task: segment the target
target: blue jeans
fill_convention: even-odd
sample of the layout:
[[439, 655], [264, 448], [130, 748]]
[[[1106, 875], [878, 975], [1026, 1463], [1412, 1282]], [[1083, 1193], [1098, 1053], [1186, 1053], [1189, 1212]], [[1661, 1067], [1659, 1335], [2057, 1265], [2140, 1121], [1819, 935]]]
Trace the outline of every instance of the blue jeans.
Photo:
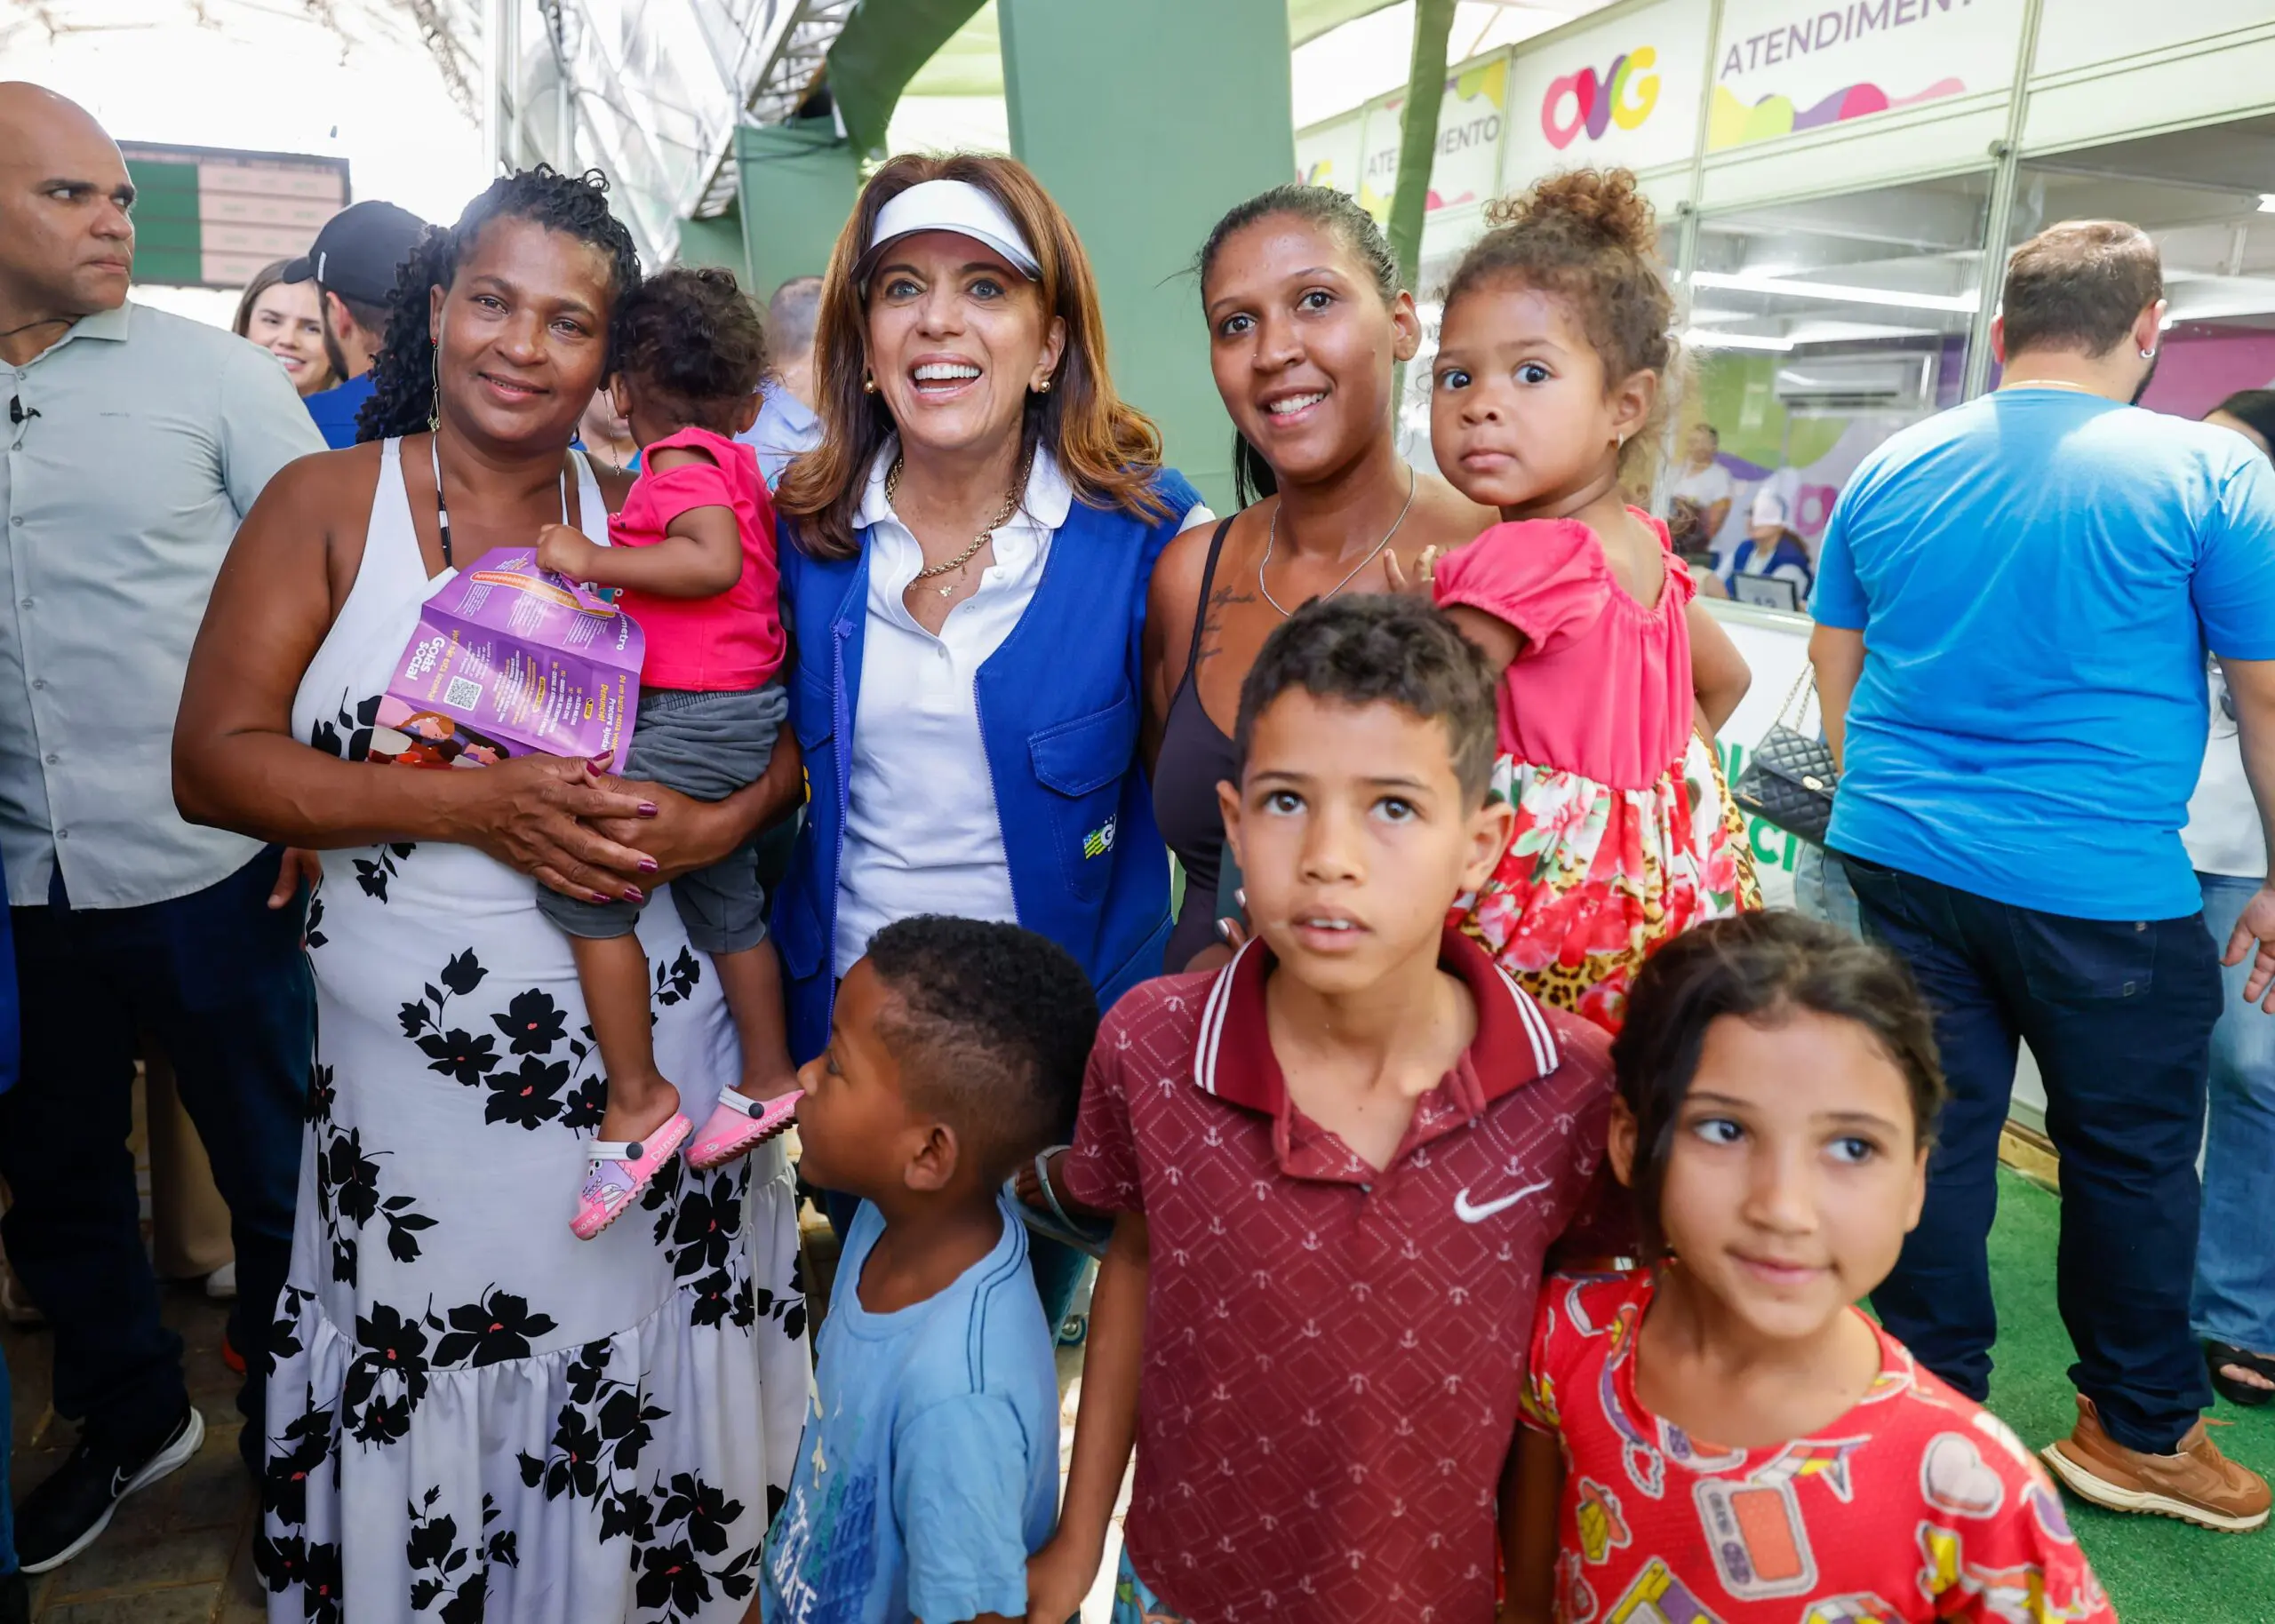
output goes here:
[[1794, 871], [1795, 909], [1806, 918], [1836, 926], [1852, 935], [1862, 935], [1857, 899], [1840, 856], [1812, 843], [1803, 841]]
[[1931, 1006], [1951, 1094], [1929, 1164], [1926, 1210], [1872, 1302], [1886, 1325], [1931, 1370], [1978, 1402], [1988, 1398], [1996, 1325], [1985, 1246], [1996, 1208], [1998, 1149], [2021, 1041], [2027, 1041], [2045, 1076], [2048, 1131], [2063, 1165], [2056, 1302], [2078, 1357], [2069, 1373], [2117, 1443], [2141, 1452], [2168, 1453], [2213, 1398], [2189, 1321], [2189, 1284], [2195, 1271], [2200, 1194], [2196, 1171], [2211, 1032], [2223, 1000], [2216, 954], [2201, 914], [2164, 920], [2103, 921], [2059, 916], [2004, 904], [1844, 854], [1867, 933], [1904, 958]]
[[[2211, 1039], [2208, 1125], [2204, 1150], [2202, 1225], [2191, 1317], [2198, 1335], [2255, 1352], [2275, 1353], [2275, 1249], [2267, 1245], [2269, 1224], [2275, 1217], [2275, 1018], [2241, 998], [2253, 959], [2249, 957], [2223, 971], [2225, 1002]], [[2244, 906], [2261, 887], [2255, 879], [2199, 873], [2206, 921], [2215, 943], [2223, 947]]]
[[187, 896], [133, 908], [73, 909], [59, 889], [50, 905], [12, 909], [22, 1023], [22, 1068], [18, 1084], [0, 1099], [0, 1170], [15, 1198], [4, 1222], [8, 1257], [53, 1328], [54, 1408], [124, 1450], [156, 1445], [188, 1405], [180, 1337], [161, 1324], [159, 1291], [141, 1237], [133, 1158], [128, 1150], [137, 1033], [149, 1031], [173, 1063], [180, 1096], [205, 1145], [216, 1185], [229, 1207], [240, 1292], [229, 1321], [230, 1341], [247, 1359], [240, 1450], [257, 1473], [265, 1445], [263, 1404], [270, 1323], [288, 1266], [314, 1039], [313, 984], [302, 947], [302, 904], [270, 911], [265, 902], [278, 872], [274, 847], [225, 880]]

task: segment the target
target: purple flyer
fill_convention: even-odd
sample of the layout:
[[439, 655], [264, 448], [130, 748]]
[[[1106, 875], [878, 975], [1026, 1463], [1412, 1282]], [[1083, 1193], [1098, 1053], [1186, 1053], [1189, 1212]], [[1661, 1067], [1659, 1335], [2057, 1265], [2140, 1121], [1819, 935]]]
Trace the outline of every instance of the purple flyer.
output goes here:
[[637, 706], [645, 639], [635, 620], [595, 594], [538, 567], [532, 548], [491, 551], [435, 590], [421, 608], [419, 622], [380, 703], [369, 759], [426, 768], [475, 767], [530, 752], [607, 760], [610, 770], [620, 767]]

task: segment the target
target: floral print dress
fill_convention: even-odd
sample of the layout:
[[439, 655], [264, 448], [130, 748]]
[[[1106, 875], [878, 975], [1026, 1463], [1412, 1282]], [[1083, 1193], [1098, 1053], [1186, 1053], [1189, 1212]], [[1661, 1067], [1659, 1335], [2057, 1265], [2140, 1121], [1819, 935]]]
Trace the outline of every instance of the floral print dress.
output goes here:
[[1523, 635], [1524, 645], [1505, 674], [1497, 703], [1498, 745], [1490, 792], [1515, 808], [1513, 838], [1488, 882], [1452, 914], [1535, 997], [1617, 1032], [1633, 975], [1658, 944], [1704, 920], [1761, 905], [1740, 813], [1728, 793], [1712, 744], [1696, 729], [1688, 609], [1696, 585], [1657, 521], [1629, 510], [1660, 537], [1665, 574], [1656, 603], [1642, 604], [1615, 580], [1595, 533], [1576, 520], [1498, 524], [1437, 564], [1433, 593], [1441, 606], [1466, 605], [1493, 615]]
[[[291, 1271], [275, 1325], [261, 1564], [273, 1620], [388, 1624], [726, 1624], [750, 1604], [764, 1526], [786, 1487], [809, 1379], [792, 1182], [778, 1143], [707, 1174], [673, 1161], [636, 1208], [589, 1244], [568, 1227], [605, 1087], [566, 939], [536, 912], [533, 883], [467, 847], [402, 843], [327, 854], [307, 936], [320, 1010], [316, 1063]], [[298, 691], [293, 728], [315, 748], [361, 760], [379, 694], [428, 594], [395, 443], [388, 442], [357, 581]], [[739, 1069], [734, 1032], [707, 960], [689, 949], [675, 908], [648, 908], [639, 928], [654, 975], [657, 1057], [698, 1121]], [[599, 540], [603, 502], [586, 469], [579, 512]]]

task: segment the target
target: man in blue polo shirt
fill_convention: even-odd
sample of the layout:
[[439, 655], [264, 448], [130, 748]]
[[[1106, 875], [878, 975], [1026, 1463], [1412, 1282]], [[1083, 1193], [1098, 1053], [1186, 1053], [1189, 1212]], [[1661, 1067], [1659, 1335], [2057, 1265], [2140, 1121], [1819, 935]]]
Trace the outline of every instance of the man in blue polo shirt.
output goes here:
[[335, 374], [345, 381], [306, 398], [306, 406], [330, 448], [341, 449], [357, 443], [356, 418], [374, 391], [373, 365], [384, 345], [393, 310], [398, 272], [428, 227], [423, 220], [391, 203], [366, 200], [342, 210], [321, 228], [307, 254], [288, 264], [280, 279], [288, 283], [316, 283], [326, 352]]
[[[2247, 771], [2263, 809], [2275, 805], [2275, 472], [2240, 435], [2133, 407], [2153, 369], [2165, 306], [2156, 247], [2129, 224], [2076, 221], [2050, 228], [2012, 255], [1993, 340], [2006, 370], [1999, 390], [1900, 433], [1866, 459], [1835, 506], [1819, 561], [1813, 650], [1828, 736], [1844, 765], [1828, 841], [1852, 876], [1866, 930], [1904, 957], [1938, 1013], [1938, 1039], [1951, 1085], [1922, 1219], [1873, 1303], [1887, 1325], [1935, 1372], [1978, 1401], [1987, 1397], [1996, 1322], [1985, 1260], [1998, 1150], [2021, 1040], [2028, 1043], [2047, 1082], [2048, 1128], [2063, 1162], [2060, 1309], [2078, 1356], [2079, 1425], [2042, 1453], [2067, 1485], [2095, 1503], [2243, 1532], [2267, 1521], [2269, 1487], [2209, 1443], [2199, 1416], [2212, 1398], [2189, 1322], [2210, 1031], [2223, 1003], [2218, 959], [2180, 834], [2207, 728], [2206, 649], [2221, 657], [2235, 695]], [[2275, 976], [2275, 890], [2260, 891], [2226, 947], [2232, 959], [2257, 951], [2256, 991]]]

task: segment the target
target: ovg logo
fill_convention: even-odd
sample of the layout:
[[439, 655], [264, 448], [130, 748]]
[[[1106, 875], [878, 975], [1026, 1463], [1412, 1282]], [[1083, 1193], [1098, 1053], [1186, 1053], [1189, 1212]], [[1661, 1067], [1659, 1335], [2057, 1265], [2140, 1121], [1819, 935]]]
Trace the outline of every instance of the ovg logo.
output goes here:
[[1661, 90], [1654, 48], [1648, 46], [1616, 57], [1600, 76], [1592, 67], [1559, 77], [1549, 87], [1541, 107], [1541, 129], [1553, 147], [1562, 151], [1585, 130], [1590, 139], [1600, 139], [1612, 124], [1629, 131], [1640, 127], [1655, 107]]

